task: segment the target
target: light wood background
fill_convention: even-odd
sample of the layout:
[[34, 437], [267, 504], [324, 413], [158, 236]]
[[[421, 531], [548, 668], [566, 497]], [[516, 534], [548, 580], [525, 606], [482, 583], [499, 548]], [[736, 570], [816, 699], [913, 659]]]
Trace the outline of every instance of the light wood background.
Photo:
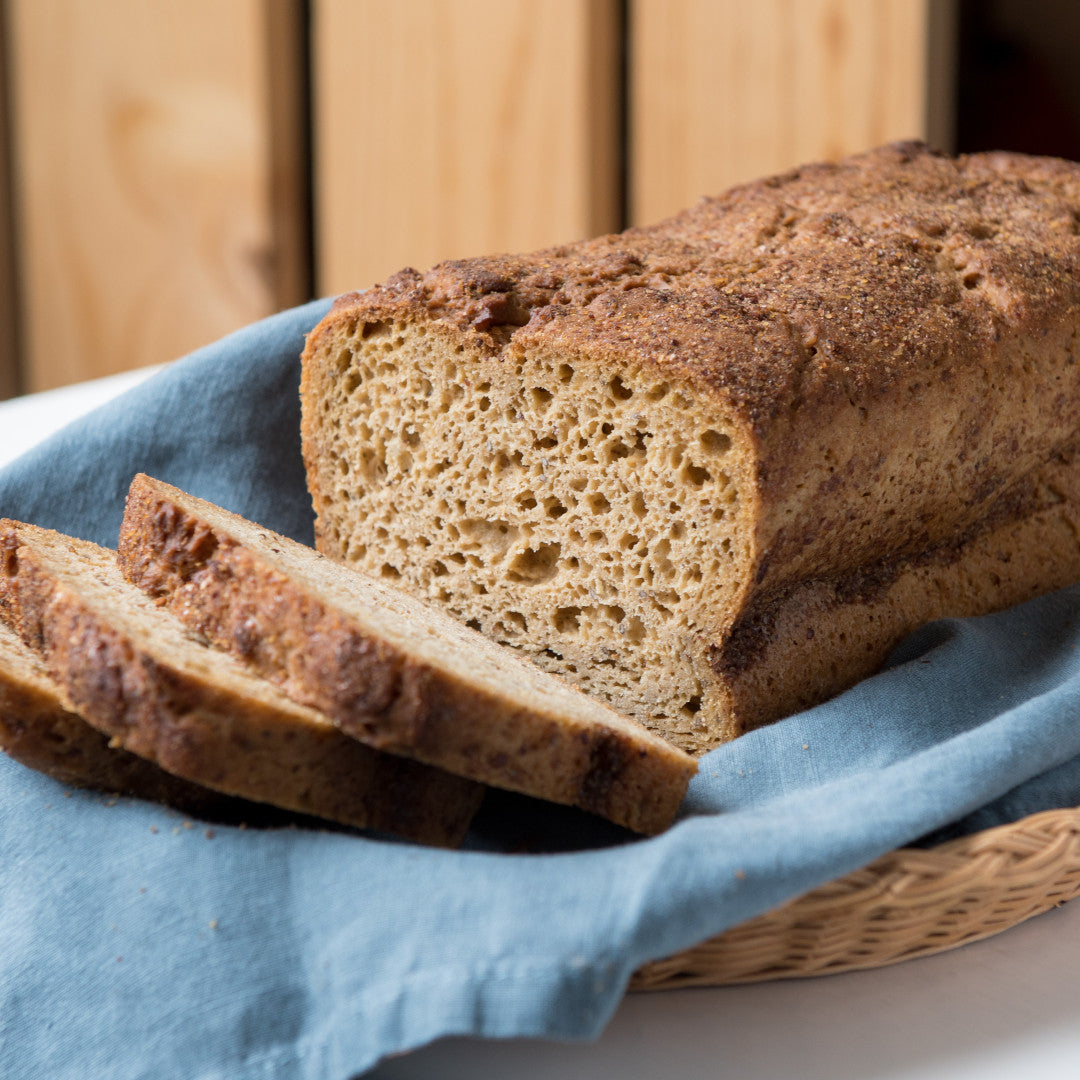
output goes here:
[[529, 249], [613, 230], [619, 225], [616, 147], [618, 118], [617, 5], [613, 0], [426, 0], [358, 2], [354, 0], [314, 0], [313, 13], [315, 187], [319, 287], [329, 293], [373, 284], [407, 264], [419, 267], [468, 253]]
[[9, 240], [0, 224], [0, 394], [44, 388], [172, 358], [274, 310], [319, 295], [370, 285], [405, 265], [425, 266], [442, 258], [538, 247], [652, 220], [738, 180], [902, 137], [927, 136], [948, 145], [948, 61], [954, 0], [407, 0], [2, 0], [14, 232]]
[[[12, 233], [13, 220], [9, 170], [0, 166], [0, 400], [18, 392], [18, 358], [16, 282], [16, 262], [14, 240]], [[8, 119], [7, 78], [0, 78], [0, 147], [11, 147], [10, 128]], [[6, 22], [0, 18], [0, 58], [6, 56]]]
[[[170, 358], [300, 298], [295, 290], [278, 289], [278, 268], [295, 265], [298, 253], [280, 242], [289, 234], [289, 208], [275, 206], [272, 195], [271, 52], [269, 5], [256, 0], [183, 0], [8, 0], [18, 247], [21, 291], [23, 384], [28, 391]], [[288, 83], [293, 74], [274, 59], [273, 77]]]
[[949, 116], [941, 96], [932, 92], [948, 76], [940, 68], [951, 53], [938, 43], [953, 25], [949, 6], [922, 0], [754, 0], [750, 3], [709, 0], [637, 0], [631, 6], [630, 217], [635, 224], [663, 218], [709, 193], [807, 161], [829, 159], [900, 138], [927, 137], [947, 147]]

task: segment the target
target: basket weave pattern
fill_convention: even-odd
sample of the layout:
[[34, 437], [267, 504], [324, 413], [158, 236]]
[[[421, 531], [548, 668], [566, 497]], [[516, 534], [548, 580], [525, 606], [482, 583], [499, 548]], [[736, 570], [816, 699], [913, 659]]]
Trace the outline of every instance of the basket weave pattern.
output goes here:
[[632, 977], [631, 991], [740, 983], [810, 976], [881, 966], [950, 949], [997, 933], [1074, 898], [1080, 891], [1080, 809], [1048, 811], [948, 842], [928, 850], [901, 848], [854, 872], [674, 956], [646, 964]]

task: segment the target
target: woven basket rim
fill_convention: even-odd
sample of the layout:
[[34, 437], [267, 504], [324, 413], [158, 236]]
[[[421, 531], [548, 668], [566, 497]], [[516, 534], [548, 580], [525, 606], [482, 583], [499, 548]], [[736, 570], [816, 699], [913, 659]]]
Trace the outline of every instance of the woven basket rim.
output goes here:
[[887, 853], [858, 870], [827, 883], [681, 953], [643, 965], [631, 980], [630, 990], [666, 989], [814, 976], [882, 966], [946, 950], [993, 935], [1063, 903], [1080, 893], [1080, 807], [1042, 811], [925, 849], [906, 847]]

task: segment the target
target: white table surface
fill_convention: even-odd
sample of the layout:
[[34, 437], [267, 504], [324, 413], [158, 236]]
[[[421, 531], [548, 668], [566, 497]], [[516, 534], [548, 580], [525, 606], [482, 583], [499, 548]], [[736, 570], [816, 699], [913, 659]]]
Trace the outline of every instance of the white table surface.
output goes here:
[[[369, 1075], [386, 1080], [450, 1080], [513, 1076], [517, 1080], [592, 1078], [596, 1080], [692, 1080], [727, 1077], [748, 1080], [1009, 1080], [1032, 1076], [1044, 1080], [1080, 1080], [1080, 900], [985, 941], [933, 957], [866, 972], [738, 987], [633, 994], [624, 1000], [603, 1036], [594, 1044], [557, 1044], [532, 1040], [496, 1042], [450, 1038], [383, 1064]], [[0, 466], [64, 423], [146, 377], [142, 371], [0, 403]]]

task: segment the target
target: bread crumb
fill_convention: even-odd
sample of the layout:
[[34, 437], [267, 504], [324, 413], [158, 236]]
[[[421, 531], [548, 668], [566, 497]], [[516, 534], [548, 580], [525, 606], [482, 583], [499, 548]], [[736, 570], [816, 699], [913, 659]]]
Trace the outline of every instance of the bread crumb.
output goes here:
[[208, 925], [210, 929], [215, 930], [217, 929], [219, 924], [217, 919], [211, 919]]
[[151, 834], [156, 834], [160, 831], [156, 825], [151, 825], [150, 830]]
[[738, 869], [734, 871], [734, 877], [739, 880], [745, 880], [746, 876], [746, 871], [742, 869]]
[[182, 827], [189, 830], [193, 828], [193, 823], [190, 821], [185, 821], [182, 823]]
[[204, 835], [206, 839], [213, 839], [216, 834], [214, 828], [209, 828], [205, 830]]

